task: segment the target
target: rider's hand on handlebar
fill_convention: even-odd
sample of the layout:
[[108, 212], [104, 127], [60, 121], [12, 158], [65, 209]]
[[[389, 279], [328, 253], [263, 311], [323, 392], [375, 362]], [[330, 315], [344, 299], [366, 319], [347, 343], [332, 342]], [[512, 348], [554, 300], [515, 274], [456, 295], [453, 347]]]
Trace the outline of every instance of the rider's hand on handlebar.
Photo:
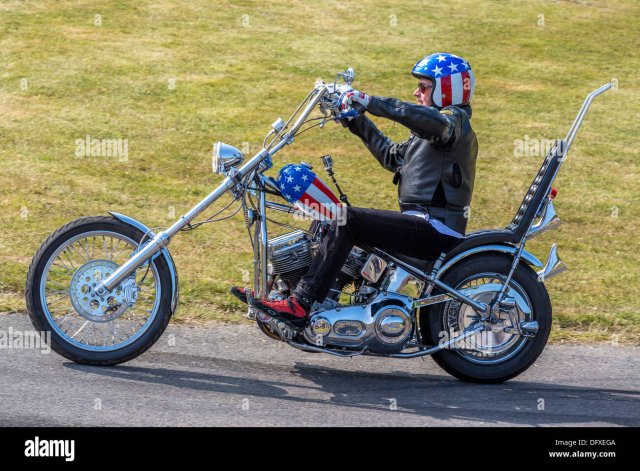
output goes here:
[[344, 127], [348, 127], [350, 121], [360, 114], [353, 108], [349, 108], [345, 110], [341, 110], [335, 114], [334, 121], [340, 123]]
[[344, 110], [349, 108], [353, 108], [353, 104], [357, 103], [366, 109], [370, 101], [370, 96], [364, 93], [358, 91], [349, 87], [349, 90], [344, 90], [344, 91], [341, 97], [341, 109]]

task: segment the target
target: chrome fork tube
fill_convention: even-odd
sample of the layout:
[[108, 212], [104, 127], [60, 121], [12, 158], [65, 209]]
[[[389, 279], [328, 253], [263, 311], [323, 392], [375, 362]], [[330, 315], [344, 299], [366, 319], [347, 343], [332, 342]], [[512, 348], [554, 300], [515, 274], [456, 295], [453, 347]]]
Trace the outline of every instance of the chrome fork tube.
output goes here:
[[[166, 230], [159, 233], [137, 253], [126, 262], [115, 270], [113, 274], [97, 286], [95, 290], [98, 295], [102, 295], [115, 287], [148, 259], [153, 256], [169, 244], [171, 238], [237, 183], [242, 180], [253, 171], [257, 169], [264, 160], [272, 156], [283, 147], [293, 142], [295, 134], [322, 97], [327, 91], [327, 87], [323, 85], [318, 87], [315, 97], [309, 102], [291, 130], [282, 137], [281, 141], [276, 144], [268, 150], [264, 148], [239, 169], [232, 178], [226, 177], [218, 187]], [[266, 289], [266, 222], [261, 221], [260, 246], [265, 249], [261, 255], [261, 259], [264, 264], [261, 282], [261, 289]], [[264, 212], [264, 192], [262, 192], [261, 201], [261, 218]]]
[[137, 253], [126, 262], [116, 269], [113, 274], [96, 287], [96, 293], [100, 295], [113, 289], [124, 279], [147, 260], [168, 245], [171, 238], [218, 199], [258, 166], [263, 160], [276, 152], [287, 143], [281, 140], [270, 152], [263, 149], [238, 170], [237, 174], [232, 178], [226, 177], [220, 185], [165, 231], [159, 233]]
[[[266, 299], [268, 295], [268, 237], [266, 211], [268, 205], [266, 199], [266, 192], [261, 190], [259, 193], [257, 222], [254, 227], [253, 262], [254, 268], [253, 287], [254, 297], [260, 299]], [[256, 186], [263, 187], [268, 181], [262, 177], [255, 179]]]
[[260, 194], [259, 207], [260, 215], [259, 228], [260, 232], [259, 236], [260, 256], [260, 278], [259, 295], [261, 299], [266, 299], [268, 294], [267, 292], [268, 263], [267, 259], [268, 241], [267, 226], [265, 196], [265, 192], [261, 190]]
[[218, 187], [166, 230], [159, 233], [146, 245], [138, 252], [126, 262], [116, 269], [113, 274], [96, 287], [96, 293], [100, 295], [113, 289], [125, 278], [148, 259], [157, 253], [169, 244], [171, 237], [184, 227], [233, 186], [234, 182], [228, 176]]

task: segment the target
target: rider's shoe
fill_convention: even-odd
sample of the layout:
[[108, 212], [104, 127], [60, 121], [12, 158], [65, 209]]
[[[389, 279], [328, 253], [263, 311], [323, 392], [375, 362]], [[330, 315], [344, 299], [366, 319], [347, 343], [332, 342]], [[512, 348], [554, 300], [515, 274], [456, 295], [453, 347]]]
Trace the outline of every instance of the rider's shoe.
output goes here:
[[252, 299], [250, 304], [254, 307], [262, 311], [266, 314], [277, 319], [283, 320], [293, 328], [299, 331], [304, 329], [308, 316], [309, 309], [304, 306], [294, 295], [282, 300], [275, 300], [271, 301], [259, 299]]
[[247, 290], [252, 297], [253, 297], [253, 290], [250, 289], [246, 287], [241, 287], [233, 286], [230, 290], [231, 294], [235, 296], [237, 299], [246, 304], [248, 303], [247, 296]]

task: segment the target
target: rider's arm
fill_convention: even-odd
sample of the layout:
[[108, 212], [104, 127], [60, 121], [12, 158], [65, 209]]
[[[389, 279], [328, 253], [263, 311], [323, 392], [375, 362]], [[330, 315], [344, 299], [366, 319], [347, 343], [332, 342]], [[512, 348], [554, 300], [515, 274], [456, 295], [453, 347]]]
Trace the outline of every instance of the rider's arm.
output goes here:
[[395, 98], [377, 97], [371, 97], [370, 101], [365, 110], [376, 116], [387, 118], [397, 122], [408, 128], [420, 138], [429, 140], [434, 145], [446, 145], [454, 136], [458, 114], [452, 112], [449, 114], [439, 112], [436, 108], [404, 102]]
[[347, 126], [352, 133], [360, 137], [363, 142], [370, 151], [383, 167], [391, 172], [395, 172], [403, 163], [405, 151], [411, 139], [400, 143], [396, 143], [386, 137], [365, 115], [361, 114], [356, 118], [352, 119]]

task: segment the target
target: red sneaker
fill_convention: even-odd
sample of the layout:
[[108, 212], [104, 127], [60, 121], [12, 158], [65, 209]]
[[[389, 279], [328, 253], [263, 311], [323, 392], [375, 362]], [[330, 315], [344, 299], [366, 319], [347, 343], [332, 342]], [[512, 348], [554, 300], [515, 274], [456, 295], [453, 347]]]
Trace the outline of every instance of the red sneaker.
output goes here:
[[247, 298], [247, 290], [251, 295], [253, 298], [253, 290], [250, 289], [246, 287], [241, 287], [233, 286], [230, 290], [231, 294], [234, 295], [237, 299], [246, 304], [248, 303]]
[[283, 300], [278, 300], [270, 301], [259, 299], [252, 299], [251, 304], [255, 308], [259, 309], [269, 316], [286, 321], [289, 324], [296, 330], [302, 330], [306, 323], [308, 315], [308, 309], [294, 296], [290, 296]]

